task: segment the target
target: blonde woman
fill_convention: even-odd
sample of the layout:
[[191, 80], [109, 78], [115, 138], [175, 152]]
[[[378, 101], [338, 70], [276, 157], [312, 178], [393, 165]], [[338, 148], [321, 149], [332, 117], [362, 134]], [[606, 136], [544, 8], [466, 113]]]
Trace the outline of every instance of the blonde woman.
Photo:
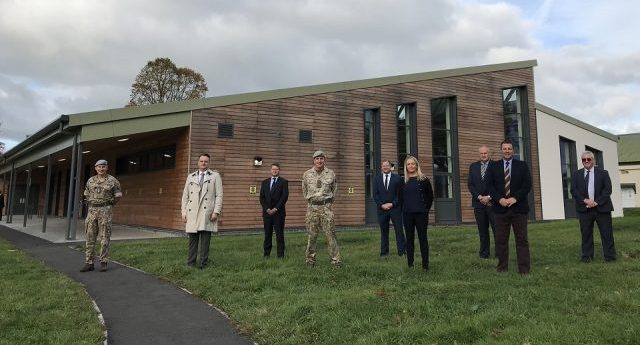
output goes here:
[[431, 184], [428, 178], [422, 173], [417, 159], [412, 156], [408, 156], [405, 160], [404, 166], [405, 170], [405, 183], [403, 187], [403, 220], [406, 238], [406, 251], [408, 267], [413, 269], [414, 259], [414, 244], [415, 234], [417, 231], [422, 259], [422, 269], [427, 272], [429, 268], [429, 250], [427, 234], [428, 220], [428, 214], [433, 202], [433, 192]]

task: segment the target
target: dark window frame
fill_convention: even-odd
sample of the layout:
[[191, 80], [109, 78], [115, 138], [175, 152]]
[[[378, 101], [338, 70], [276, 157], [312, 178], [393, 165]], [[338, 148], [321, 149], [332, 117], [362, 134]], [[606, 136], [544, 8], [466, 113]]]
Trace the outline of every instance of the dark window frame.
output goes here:
[[[446, 97], [434, 98], [430, 100], [431, 109], [432, 151], [432, 158], [433, 162], [432, 166], [433, 172], [434, 198], [439, 199], [455, 199], [459, 194], [459, 187], [455, 181], [459, 181], [459, 172], [456, 162], [458, 162], [458, 153], [455, 148], [457, 147], [457, 98], [454, 96]], [[446, 125], [448, 119], [444, 118], [444, 127], [440, 127], [436, 122], [438, 120], [434, 110], [438, 106], [437, 102], [443, 102], [447, 102], [443, 105], [448, 108], [448, 115], [449, 129]], [[453, 152], [435, 152], [438, 148], [435, 142], [436, 138], [436, 133], [444, 133], [445, 139], [449, 141], [446, 145]], [[438, 184], [442, 177], [447, 177], [447, 195], [443, 196], [439, 189]], [[446, 172], [439, 167], [446, 163]]]
[[[396, 169], [399, 176], [404, 177], [404, 161], [408, 155], [418, 158], [417, 126], [417, 102], [409, 102], [405, 103], [397, 104], [395, 113], [396, 133], [396, 148], [398, 164], [398, 169]], [[401, 112], [401, 107], [404, 107], [405, 120], [405, 124], [400, 124], [398, 119]], [[409, 134], [409, 141], [406, 143], [406, 135]], [[401, 148], [401, 144], [405, 143], [405, 147]], [[401, 135], [405, 137], [401, 141]], [[409, 125], [407, 125], [407, 120], [408, 118]]]
[[[514, 145], [514, 158], [529, 162], [531, 159], [530, 135], [528, 104], [528, 91], [526, 86], [515, 86], [502, 89], [501, 97], [503, 106], [504, 128], [504, 138], [512, 141]], [[514, 120], [517, 126], [515, 134], [508, 131], [513, 128], [512, 124]], [[508, 101], [514, 92], [517, 92], [517, 99], [513, 101]]]
[[563, 198], [567, 200], [573, 199], [571, 192], [572, 177], [574, 172], [578, 170], [577, 163], [575, 157], [577, 157], [576, 152], [576, 142], [570, 139], [560, 136], [559, 137], [559, 143], [561, 175], [563, 191]]

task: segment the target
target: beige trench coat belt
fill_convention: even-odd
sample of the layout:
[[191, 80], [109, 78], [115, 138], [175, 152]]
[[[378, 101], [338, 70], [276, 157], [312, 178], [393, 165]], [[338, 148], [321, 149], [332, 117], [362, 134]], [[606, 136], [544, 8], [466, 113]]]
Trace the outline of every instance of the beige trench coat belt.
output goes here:
[[103, 207], [110, 206], [113, 204], [106, 202], [91, 202], [89, 206], [92, 207]]

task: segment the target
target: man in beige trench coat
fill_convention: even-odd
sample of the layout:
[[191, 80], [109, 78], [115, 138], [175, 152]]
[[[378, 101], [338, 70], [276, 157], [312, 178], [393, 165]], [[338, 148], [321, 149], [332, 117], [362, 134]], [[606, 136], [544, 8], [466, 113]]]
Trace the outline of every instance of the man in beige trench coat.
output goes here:
[[199, 156], [198, 163], [198, 170], [188, 175], [183, 192], [181, 207], [182, 220], [186, 223], [186, 232], [189, 236], [189, 244], [187, 265], [202, 269], [207, 266], [209, 253], [211, 233], [218, 231], [218, 219], [222, 208], [223, 194], [223, 190], [221, 177], [218, 172], [208, 169], [210, 157], [208, 154], [204, 153]]

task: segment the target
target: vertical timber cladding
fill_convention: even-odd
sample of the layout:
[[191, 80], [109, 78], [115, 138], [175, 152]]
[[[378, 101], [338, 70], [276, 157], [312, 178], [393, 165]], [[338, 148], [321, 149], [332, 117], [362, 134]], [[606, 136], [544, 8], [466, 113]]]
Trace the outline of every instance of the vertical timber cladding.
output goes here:
[[[303, 227], [306, 205], [301, 192], [301, 175], [313, 165], [312, 153], [319, 148], [327, 154], [327, 167], [334, 170], [337, 176], [339, 189], [335, 206], [336, 224], [342, 226], [356, 226], [365, 224], [364, 181], [363, 113], [365, 109], [379, 108], [381, 128], [381, 158], [397, 163], [396, 105], [415, 102], [417, 110], [417, 134], [418, 156], [423, 171], [431, 178], [433, 174], [432, 162], [430, 101], [435, 98], [455, 97], [457, 109], [460, 181], [460, 196], [463, 222], [475, 222], [466, 183], [469, 165], [478, 159], [477, 149], [480, 144], [486, 144], [491, 148], [493, 160], [500, 158], [499, 145], [504, 137], [504, 121], [502, 103], [502, 88], [525, 86], [528, 93], [528, 114], [529, 118], [532, 171], [534, 179], [535, 208], [538, 219], [541, 206], [534, 104], [533, 69], [529, 68], [500, 71], [303, 96], [208, 108], [193, 112], [189, 172], [197, 169], [197, 156], [203, 152], [211, 154], [210, 167], [219, 171], [223, 179], [224, 202], [220, 229], [254, 229], [262, 227], [259, 191], [261, 181], [269, 176], [271, 162], [281, 163], [281, 175], [289, 180], [290, 197], [287, 206], [287, 227]], [[218, 123], [234, 124], [233, 138], [218, 138]], [[301, 129], [313, 130], [312, 143], [300, 143], [298, 135]], [[254, 157], [262, 157], [263, 166], [253, 167]], [[256, 194], [250, 194], [250, 186], [257, 186]], [[350, 187], [354, 193], [347, 193]]]

